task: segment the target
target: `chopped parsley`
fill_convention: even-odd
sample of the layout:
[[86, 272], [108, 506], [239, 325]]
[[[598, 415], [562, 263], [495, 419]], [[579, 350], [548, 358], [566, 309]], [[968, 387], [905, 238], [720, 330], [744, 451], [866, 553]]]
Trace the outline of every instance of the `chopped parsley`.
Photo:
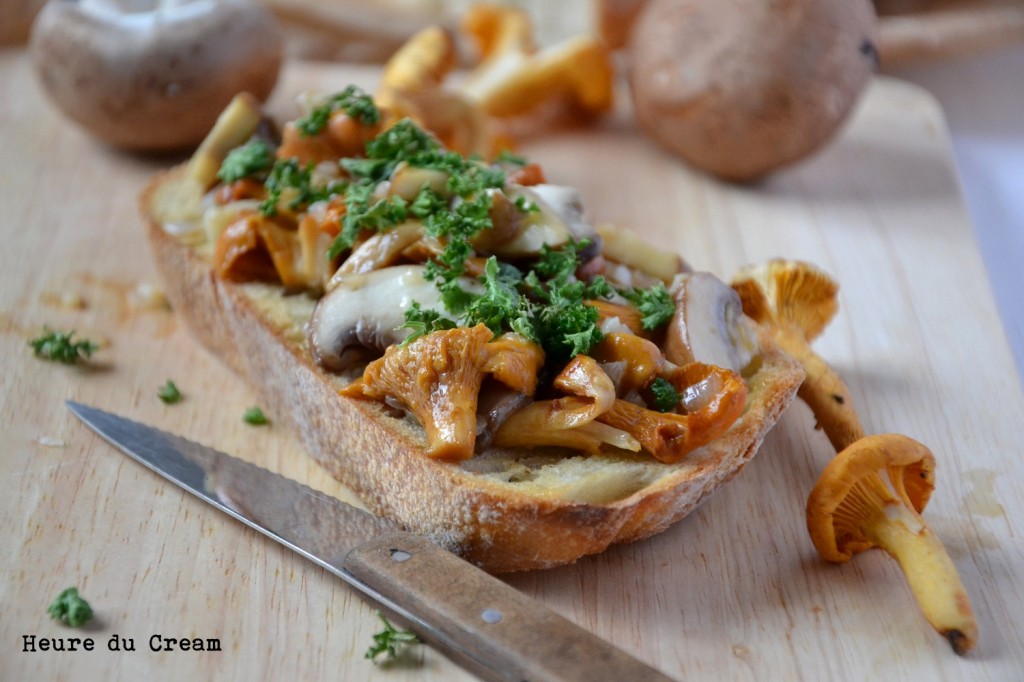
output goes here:
[[166, 404], [172, 404], [180, 402], [182, 399], [182, 395], [178, 388], [172, 380], [168, 379], [165, 385], [162, 386], [158, 389], [157, 394], [158, 398]]
[[40, 336], [28, 342], [29, 346], [33, 348], [35, 356], [44, 359], [65, 364], [75, 364], [81, 359], [90, 357], [100, 346], [86, 339], [78, 341], [73, 340], [76, 331], [64, 332], [55, 331], [44, 327]]
[[675, 305], [668, 291], [662, 283], [658, 283], [647, 289], [637, 288], [619, 291], [625, 298], [635, 305], [642, 316], [641, 322], [643, 329], [649, 331], [659, 328], [671, 320], [675, 311]]
[[528, 160], [524, 157], [513, 153], [508, 149], [504, 149], [495, 157], [495, 161], [499, 163], [507, 163], [513, 165], [522, 167], [528, 164]]
[[313, 202], [327, 199], [345, 189], [345, 184], [336, 182], [321, 186], [314, 185], [312, 174], [312, 164], [306, 167], [300, 166], [299, 161], [294, 158], [275, 161], [264, 184], [267, 190], [267, 197], [260, 205], [260, 210], [263, 215], [274, 216], [284, 195], [290, 197], [287, 206], [289, 210], [296, 211]]
[[377, 663], [378, 656], [385, 654], [385, 660], [391, 660], [398, 655], [397, 647], [401, 645], [409, 645], [422, 643], [419, 638], [413, 631], [395, 628], [379, 610], [377, 614], [384, 626], [383, 630], [373, 635], [374, 644], [367, 651], [364, 657]]
[[371, 97], [356, 86], [350, 85], [343, 91], [332, 95], [323, 103], [315, 108], [306, 116], [297, 120], [295, 125], [303, 136], [314, 136], [324, 131], [332, 114], [340, 110], [363, 125], [373, 125], [379, 122], [381, 118], [381, 113], [374, 103]]
[[403, 341], [402, 345], [406, 345], [426, 334], [441, 330], [453, 329], [457, 326], [454, 321], [445, 317], [435, 310], [429, 309], [423, 310], [418, 302], [414, 302], [404, 312], [405, 321], [401, 328], [412, 329], [412, 334]]
[[72, 627], [80, 627], [93, 618], [93, 612], [90, 605], [79, 594], [77, 588], [71, 587], [61, 592], [58, 596], [50, 605], [47, 610], [48, 614], [54, 619], [63, 622]]
[[660, 412], [669, 412], [674, 410], [681, 400], [681, 394], [677, 391], [672, 383], [662, 377], [657, 377], [650, 386], [650, 390], [653, 397], [653, 407]]
[[243, 421], [251, 425], [264, 425], [269, 424], [269, 420], [259, 406], [253, 406], [246, 410], [243, 416]]
[[541, 211], [539, 205], [534, 202], [529, 201], [524, 195], [518, 195], [514, 203], [518, 210], [523, 213], [533, 213]]
[[270, 169], [274, 164], [274, 155], [269, 145], [262, 140], [254, 139], [246, 144], [232, 150], [228, 153], [217, 174], [218, 178], [224, 182], [229, 184], [241, 179], [258, 175]]

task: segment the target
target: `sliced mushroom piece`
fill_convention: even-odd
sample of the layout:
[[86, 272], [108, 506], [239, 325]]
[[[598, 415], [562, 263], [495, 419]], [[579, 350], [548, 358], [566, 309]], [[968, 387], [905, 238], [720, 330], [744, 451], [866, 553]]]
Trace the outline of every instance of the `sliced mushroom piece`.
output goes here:
[[404, 250], [423, 236], [424, 231], [422, 223], [418, 221], [408, 221], [389, 230], [371, 236], [354, 249], [329, 282], [327, 287], [329, 291], [337, 286], [336, 280], [344, 278], [351, 274], [366, 273], [386, 267], [394, 264]]
[[444, 171], [414, 166], [403, 160], [397, 165], [390, 178], [389, 195], [397, 195], [408, 202], [413, 202], [425, 186], [446, 199], [450, 194], [447, 185], [449, 174]]
[[512, 203], [521, 199], [528, 205], [534, 205], [537, 209], [521, 214], [520, 229], [514, 237], [492, 247], [492, 252], [503, 258], [521, 258], [539, 255], [544, 246], [557, 247], [568, 243], [570, 239], [578, 240], [595, 235], [594, 229], [586, 222], [582, 212], [582, 201], [577, 191], [572, 188], [546, 184], [540, 184], [527, 187], [516, 185], [507, 185], [505, 192]]
[[926, 619], [946, 639], [957, 654], [963, 655], [974, 647], [978, 636], [978, 628], [969, 599], [953, 563], [941, 542], [920, 516], [934, 489], [935, 458], [926, 446], [908, 437], [896, 434], [883, 434], [860, 439], [839, 453], [823, 471], [807, 502], [807, 527], [815, 547], [826, 560], [838, 563], [847, 562], [857, 553], [876, 547], [883, 549], [898, 561]]
[[[692, 269], [686, 261], [672, 250], [659, 248], [632, 231], [607, 224], [601, 224], [596, 227], [596, 231], [603, 241], [603, 254], [609, 261], [622, 265], [660, 280], [667, 284], [678, 274], [692, 272]], [[630, 286], [645, 286], [640, 284], [626, 284]]]
[[[353, 274], [337, 278], [335, 285], [317, 304], [309, 325], [309, 335], [312, 353], [318, 362], [327, 369], [341, 371], [348, 369], [363, 358], [366, 347], [381, 353], [390, 346], [404, 340], [412, 331], [401, 328], [405, 320], [404, 313], [415, 301], [425, 308], [443, 309], [437, 287], [423, 277], [424, 266], [393, 266], [364, 274]], [[464, 289], [479, 291], [479, 283], [465, 277], [461, 283]]]
[[694, 273], [681, 276], [673, 286], [676, 310], [668, 328], [665, 347], [666, 359], [677, 365], [685, 365], [694, 362], [708, 363], [740, 373], [759, 351], [756, 333], [752, 322], [744, 314], [739, 296], [727, 285], [710, 273]]

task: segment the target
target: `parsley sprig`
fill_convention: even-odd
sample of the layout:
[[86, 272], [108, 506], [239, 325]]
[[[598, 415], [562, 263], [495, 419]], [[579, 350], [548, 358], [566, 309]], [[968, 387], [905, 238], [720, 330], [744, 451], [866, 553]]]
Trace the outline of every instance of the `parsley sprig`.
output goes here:
[[675, 313], [675, 305], [670, 294], [662, 283], [658, 283], [647, 289], [636, 288], [623, 290], [619, 292], [636, 307], [642, 315], [641, 324], [644, 330], [651, 331], [660, 327], [669, 322]]
[[270, 169], [274, 163], [274, 155], [269, 145], [264, 140], [254, 139], [242, 146], [235, 148], [228, 153], [217, 174], [218, 178], [224, 182], [229, 184], [241, 179], [259, 175]]
[[669, 412], [674, 410], [679, 403], [682, 397], [671, 382], [662, 377], [657, 377], [652, 383], [649, 388], [653, 398], [653, 406], [660, 412]]
[[276, 160], [264, 184], [267, 190], [267, 197], [260, 205], [260, 212], [267, 216], [276, 215], [283, 196], [290, 196], [287, 206], [288, 210], [296, 211], [316, 201], [325, 200], [345, 190], [345, 183], [334, 182], [323, 185], [315, 184], [312, 175], [312, 164], [303, 167], [296, 158]]
[[378, 610], [377, 614], [384, 626], [383, 630], [373, 635], [374, 644], [367, 651], [364, 657], [377, 663], [378, 656], [385, 654], [385, 660], [394, 659], [398, 654], [398, 647], [402, 645], [409, 645], [421, 643], [419, 637], [410, 630], [399, 629], [392, 625], [384, 615]]
[[297, 120], [295, 125], [303, 136], [313, 136], [322, 132], [326, 128], [331, 115], [340, 109], [363, 125], [374, 125], [380, 121], [381, 115], [372, 98], [356, 86], [350, 85], [343, 91], [332, 95], [324, 102], [315, 108], [306, 116]]
[[81, 359], [91, 357], [92, 353], [98, 350], [99, 346], [87, 339], [78, 341], [74, 340], [75, 331], [65, 332], [57, 331], [44, 327], [40, 336], [29, 341], [28, 345], [33, 348], [35, 356], [44, 359], [65, 364], [75, 364]]

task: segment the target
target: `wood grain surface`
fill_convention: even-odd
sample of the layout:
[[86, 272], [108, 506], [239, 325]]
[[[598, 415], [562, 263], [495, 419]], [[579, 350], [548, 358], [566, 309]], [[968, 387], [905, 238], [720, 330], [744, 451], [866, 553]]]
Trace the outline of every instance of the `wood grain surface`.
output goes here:
[[[543, 163], [549, 178], [581, 188], [592, 218], [632, 228], [699, 267], [728, 278], [739, 266], [777, 256], [812, 260], [841, 282], [841, 311], [817, 347], [846, 376], [869, 432], [903, 432], [933, 447], [938, 460], [938, 489], [925, 516], [948, 548], [973, 599], [982, 634], [977, 651], [962, 660], [923, 621], [896, 564], [878, 551], [838, 567], [819, 560], [803, 527], [805, 496], [832, 453], [803, 404], [794, 404], [748, 469], [683, 522], [649, 541], [616, 548], [567, 568], [509, 576], [506, 582], [674, 678], [745, 680], [1011, 680], [1024, 678], [1024, 467], [1019, 436], [1024, 430], [1024, 401], [958, 188], [941, 112], [922, 90], [879, 78], [841, 138], [816, 158], [757, 187], [730, 187], [693, 173], [634, 133], [624, 114], [597, 129], [556, 131], [523, 150]], [[280, 427], [252, 427], [241, 421], [252, 394], [188, 336], [169, 311], [147, 303], [145, 285], [157, 285], [136, 209], [136, 195], [150, 174], [178, 159], [130, 157], [100, 146], [63, 121], [44, 101], [20, 50], [0, 51], [0, 230], [0, 356], [2, 363], [0, 474], [0, 680], [463, 680], [472, 678], [429, 648], [417, 647], [399, 666], [377, 667], [362, 658], [378, 625], [372, 610], [336, 579], [147, 472], [93, 436], [64, 409], [63, 399], [73, 398], [190, 436], [336, 495], [346, 496]], [[26, 344], [45, 324], [105, 342], [93, 361], [81, 367], [56, 366], [33, 358]], [[286, 72], [273, 106], [285, 113], [295, 92], [314, 83], [327, 90], [355, 81], [373, 85], [375, 71], [294, 63]], [[74, 584], [92, 604], [98, 617], [82, 632], [50, 621], [44, 609], [59, 591]], [[93, 652], [23, 652], [24, 637], [94, 637]], [[219, 638], [221, 652], [151, 652], [150, 636]], [[186, 398], [172, 407], [159, 402], [155, 391], [170, 377]], [[106, 642], [113, 635], [134, 638], [136, 652], [108, 652]]]

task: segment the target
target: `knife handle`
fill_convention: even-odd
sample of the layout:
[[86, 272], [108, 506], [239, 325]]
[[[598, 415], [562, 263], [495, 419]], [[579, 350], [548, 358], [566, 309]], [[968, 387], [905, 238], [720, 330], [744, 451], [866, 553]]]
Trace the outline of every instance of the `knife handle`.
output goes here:
[[384, 535], [352, 550], [345, 558], [343, 568], [371, 598], [408, 623], [422, 639], [486, 680], [624, 681], [661, 681], [670, 679], [557, 614], [550, 609], [422, 537], [408, 533], [398, 532]]

